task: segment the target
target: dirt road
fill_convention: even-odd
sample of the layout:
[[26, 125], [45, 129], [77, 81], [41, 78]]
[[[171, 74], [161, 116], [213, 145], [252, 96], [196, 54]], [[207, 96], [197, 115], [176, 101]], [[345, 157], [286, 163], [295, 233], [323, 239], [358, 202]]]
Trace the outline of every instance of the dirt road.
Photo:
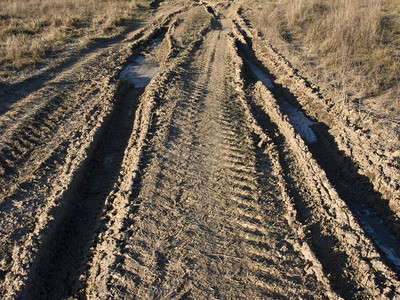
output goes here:
[[[242, 19], [234, 2], [225, 4], [158, 1], [149, 21], [104, 47], [92, 51], [70, 66], [58, 69], [54, 78], [48, 78], [25, 94], [19, 94], [11, 88], [6, 91], [15, 99], [0, 117], [1, 233], [0, 295], [4, 298], [41, 299], [171, 299], [362, 298], [391, 299], [400, 297], [399, 271], [396, 264], [397, 246], [395, 236], [391, 257], [363, 224], [354, 205], [348, 203], [346, 187], [368, 197], [382, 201], [370, 181], [355, 191], [350, 180], [345, 177], [340, 182], [331, 175], [337, 170], [327, 162], [326, 145], [332, 138], [319, 127], [310, 131], [318, 121], [310, 122], [303, 113], [298, 118], [301, 107], [295, 92], [274, 81], [253, 42], [251, 27]], [[145, 88], [119, 79], [118, 74], [132, 62], [139, 63], [147, 59], [158, 64], [158, 71]], [[270, 78], [271, 82], [260, 81], [259, 72]], [[387, 217], [396, 215], [389, 210]]]

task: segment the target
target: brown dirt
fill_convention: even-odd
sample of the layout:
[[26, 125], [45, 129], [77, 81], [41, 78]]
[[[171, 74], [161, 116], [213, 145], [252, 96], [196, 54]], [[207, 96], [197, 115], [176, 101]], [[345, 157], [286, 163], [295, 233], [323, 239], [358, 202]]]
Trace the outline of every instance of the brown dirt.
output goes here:
[[[359, 298], [393, 299], [400, 296], [398, 274], [379, 251], [347, 205], [342, 186], [335, 186], [332, 175], [336, 170], [321, 153], [326, 152], [328, 142], [336, 143], [338, 148], [346, 141], [351, 149], [361, 150], [347, 127], [337, 134], [333, 134], [337, 128], [321, 110], [312, 116], [329, 127], [316, 129], [319, 140], [318, 146], [307, 145], [297, 133], [279, 107], [279, 97], [286, 98], [308, 111], [313, 103], [306, 84], [283, 71], [276, 78], [289, 83], [270, 91], [247, 70], [238, 53], [239, 49], [248, 53], [254, 61], [275, 72], [273, 60], [237, 13], [234, 3], [222, 4], [207, 3], [179, 4], [176, 0], [158, 3], [147, 24], [121, 38], [89, 53], [66, 68], [60, 68], [55, 76], [21, 92], [21, 98], [11, 86], [2, 96], [16, 97], [0, 117], [0, 194], [0, 294], [3, 298], [136, 299], [209, 299], [314, 298], [320, 299]], [[150, 46], [152, 38], [166, 36], [157, 56], [161, 69], [147, 87], [139, 89], [118, 80], [118, 73], [143, 50]], [[385, 201], [374, 190], [381, 179], [368, 178], [355, 192], [373, 201]], [[393, 205], [383, 206], [380, 212], [397, 229], [398, 223]], [[362, 154], [345, 156], [346, 166], [356, 161], [364, 171]], [[360, 180], [360, 172], [350, 173], [348, 180]], [[299, 96], [300, 87], [310, 98]], [[197, 23], [189, 19], [201, 16]], [[384, 188], [391, 189], [390, 181]]]

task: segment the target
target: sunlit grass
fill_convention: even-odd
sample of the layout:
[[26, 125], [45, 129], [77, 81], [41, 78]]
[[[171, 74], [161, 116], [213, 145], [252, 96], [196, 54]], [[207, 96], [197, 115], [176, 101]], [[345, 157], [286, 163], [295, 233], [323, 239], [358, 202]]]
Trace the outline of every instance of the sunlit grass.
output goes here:
[[334, 89], [346, 95], [355, 95], [360, 98], [381, 94], [390, 89], [395, 89], [399, 87], [400, 62], [400, 2], [396, 0], [280, 0], [271, 1], [252, 0], [243, 2], [242, 11], [263, 34], [265, 38], [284, 51], [292, 52], [293, 57], [298, 57], [300, 62], [317, 76], [322, 76], [324, 81], [330, 83]]
[[140, 17], [140, 9], [148, 5], [149, 1], [139, 0], [0, 0], [0, 77], [6, 77], [12, 75], [17, 70], [31, 68], [42, 61], [55, 51], [64, 49], [73, 43], [87, 44], [92, 38], [113, 36], [122, 30], [122, 28], [134, 19]]

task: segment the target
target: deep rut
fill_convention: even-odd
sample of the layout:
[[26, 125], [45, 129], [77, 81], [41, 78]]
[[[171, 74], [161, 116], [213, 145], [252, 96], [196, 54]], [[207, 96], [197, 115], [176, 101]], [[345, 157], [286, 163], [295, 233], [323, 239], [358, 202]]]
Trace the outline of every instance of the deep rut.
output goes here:
[[[124, 40], [114, 40], [79, 59], [76, 63], [63, 70], [44, 85], [22, 99], [0, 117], [0, 228], [0, 285], [0, 295], [6, 298], [20, 297], [22, 290], [27, 290], [26, 294], [63, 295], [66, 289], [61, 285], [62, 281], [72, 281], [82, 270], [74, 263], [87, 261], [87, 246], [95, 236], [93, 223], [103, 212], [102, 204], [120, 173], [119, 167], [130, 131], [124, 130], [134, 122], [135, 108], [124, 102], [123, 97], [132, 97], [133, 104], [140, 95], [132, 95], [129, 88], [118, 95], [116, 73], [130, 56], [148, 44], [178, 11], [180, 7], [161, 12], [151, 18], [150, 25], [126, 34]], [[72, 258], [69, 274], [53, 276], [68, 263], [67, 256]], [[115, 118], [129, 118], [125, 123], [116, 123]], [[74, 247], [79, 249], [79, 254], [71, 254]], [[75, 242], [69, 244], [70, 236], [75, 236]], [[113, 114], [112, 129], [108, 129]], [[86, 216], [91, 216], [92, 220], [86, 221]], [[70, 247], [63, 247], [63, 241]], [[28, 280], [32, 285], [26, 287]]]

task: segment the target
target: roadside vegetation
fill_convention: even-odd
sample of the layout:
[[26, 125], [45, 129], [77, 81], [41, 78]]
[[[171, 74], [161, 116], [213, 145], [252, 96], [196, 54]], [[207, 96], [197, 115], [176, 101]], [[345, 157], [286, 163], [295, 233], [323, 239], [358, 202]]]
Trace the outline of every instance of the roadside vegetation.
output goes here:
[[328, 96], [362, 108], [364, 99], [379, 97], [380, 109], [383, 115], [399, 117], [400, 113], [400, 86], [399, 82], [400, 68], [400, 2], [396, 0], [282, 0], [269, 1], [253, 0], [242, 3], [241, 14], [248, 19], [275, 48], [282, 53], [304, 74], [328, 91]]
[[199, 34], [201, 34], [202, 30], [206, 28], [210, 23], [210, 17], [209, 13], [207, 13], [203, 7], [197, 7], [183, 14], [182, 17], [177, 19], [176, 25], [176, 29], [172, 37], [177, 41], [177, 45], [183, 48], [187, 47], [190, 43], [194, 41]]
[[18, 70], [31, 69], [35, 67], [51, 54], [77, 43], [82, 47], [88, 44], [93, 38], [110, 37], [119, 33], [133, 20], [144, 16], [142, 11], [150, 1], [142, 0], [0, 0], [0, 78], [6, 78], [14, 75]]

